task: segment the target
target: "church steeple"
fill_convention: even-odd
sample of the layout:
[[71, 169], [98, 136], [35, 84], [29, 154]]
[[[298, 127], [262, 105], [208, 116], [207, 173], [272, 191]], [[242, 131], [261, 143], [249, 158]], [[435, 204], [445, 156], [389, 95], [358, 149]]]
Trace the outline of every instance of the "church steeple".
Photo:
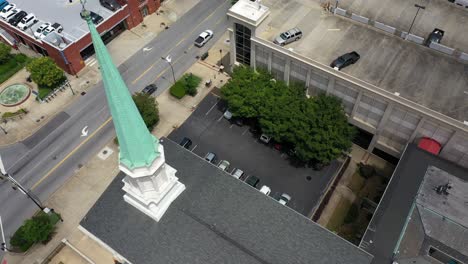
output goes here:
[[130, 169], [150, 166], [153, 162], [160, 154], [158, 151], [158, 139], [153, 136], [148, 130], [136, 106], [126, 85], [111, 58], [98, 32], [89, 15], [89, 12], [83, 8], [82, 15], [85, 19], [89, 28], [97, 59], [99, 64], [106, 95], [120, 147], [119, 159], [121, 164]]
[[175, 175], [177, 171], [165, 162], [164, 149], [156, 137], [152, 136], [149, 132], [126, 86], [113, 62], [90, 17], [83, 4], [82, 15], [85, 19], [88, 25], [102, 76], [105, 92], [119, 142], [120, 148], [119, 158], [120, 162], [119, 169], [127, 175], [123, 180], [124, 184], [122, 189], [126, 192], [123, 197], [125, 201], [153, 219], [159, 221], [171, 204], [185, 189], [185, 185], [181, 183]]

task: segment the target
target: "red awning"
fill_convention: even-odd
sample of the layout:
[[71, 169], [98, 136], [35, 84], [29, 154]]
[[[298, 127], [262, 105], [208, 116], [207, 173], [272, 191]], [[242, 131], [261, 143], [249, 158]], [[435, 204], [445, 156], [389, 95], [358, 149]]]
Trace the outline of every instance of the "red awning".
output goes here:
[[422, 137], [424, 138], [421, 138], [418, 144], [418, 147], [427, 151], [433, 154], [438, 155], [441, 149], [441, 144], [435, 140], [431, 138], [427, 137]]

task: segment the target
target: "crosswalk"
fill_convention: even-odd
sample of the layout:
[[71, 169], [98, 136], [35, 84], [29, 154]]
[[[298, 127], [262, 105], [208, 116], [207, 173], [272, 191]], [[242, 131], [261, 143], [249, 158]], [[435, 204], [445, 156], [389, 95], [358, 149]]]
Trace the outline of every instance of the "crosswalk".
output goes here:
[[97, 59], [94, 57], [89, 57], [89, 58], [85, 60], [85, 65], [90, 67], [94, 66], [97, 62]]

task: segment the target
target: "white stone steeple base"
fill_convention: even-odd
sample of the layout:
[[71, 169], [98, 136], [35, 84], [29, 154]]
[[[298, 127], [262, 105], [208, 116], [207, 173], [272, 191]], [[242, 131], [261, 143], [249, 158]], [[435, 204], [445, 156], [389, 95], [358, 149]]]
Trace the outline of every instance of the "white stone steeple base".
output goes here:
[[124, 185], [123, 190], [127, 193], [123, 196], [125, 201], [155, 220], [159, 221], [170, 205], [185, 189], [185, 185], [178, 181], [178, 178], [175, 176], [176, 170], [165, 163], [165, 158], [163, 146], [159, 143], [159, 148], [160, 156], [154, 160], [152, 166], [137, 168], [130, 170], [122, 164], [119, 165], [121, 171], [122, 171], [128, 175], [123, 179]]

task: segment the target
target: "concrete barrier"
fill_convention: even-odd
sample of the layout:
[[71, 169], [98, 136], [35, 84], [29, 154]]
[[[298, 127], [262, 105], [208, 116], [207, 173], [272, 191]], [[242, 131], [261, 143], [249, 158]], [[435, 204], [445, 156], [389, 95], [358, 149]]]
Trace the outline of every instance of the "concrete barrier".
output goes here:
[[411, 34], [409, 34], [406, 36], [406, 40], [414, 42], [418, 44], [423, 44], [424, 40], [424, 38]]
[[377, 21], [375, 21], [374, 24], [375, 27], [385, 31], [389, 33], [394, 34], [396, 30], [396, 28], [392, 27]]
[[346, 16], [346, 10], [340, 8], [336, 8], [334, 11], [334, 14], [337, 15]]
[[468, 54], [463, 52], [462, 52], [459, 58], [460, 58], [461, 60], [468, 61]]
[[358, 15], [353, 13], [351, 17], [353, 20], [366, 24], [368, 24], [369, 20], [368, 18]]
[[452, 55], [454, 51], [454, 49], [437, 43], [433, 42], [428, 46], [433, 49], [444, 53], [450, 55]]

